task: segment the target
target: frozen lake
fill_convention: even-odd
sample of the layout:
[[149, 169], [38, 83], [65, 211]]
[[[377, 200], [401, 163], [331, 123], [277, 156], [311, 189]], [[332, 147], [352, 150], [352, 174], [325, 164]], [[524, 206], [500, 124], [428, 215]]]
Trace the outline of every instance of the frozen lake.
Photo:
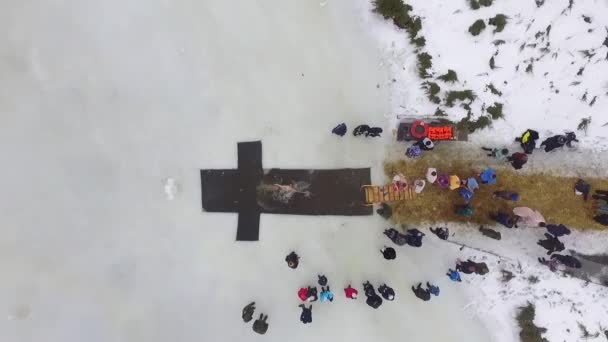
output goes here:
[[[461, 290], [443, 275], [455, 258], [429, 236], [422, 249], [399, 249], [396, 262], [384, 262], [377, 250], [388, 242], [380, 233], [387, 226], [377, 218], [262, 216], [260, 243], [235, 243], [236, 215], [206, 214], [201, 211], [199, 169], [236, 167], [236, 141], [262, 139], [265, 167], [302, 168], [373, 167], [372, 178], [381, 182], [385, 142], [390, 139], [387, 124], [387, 73], [380, 64], [375, 45], [360, 18], [360, 10], [350, 1], [237, 1], [104, 1], [78, 0], [36, 1], [6, 0], [0, 6], [0, 69], [2, 88], [0, 95], [0, 147], [4, 162], [0, 177], [4, 195], [1, 200], [0, 267], [3, 271], [0, 298], [0, 341], [288, 341], [442, 341], [489, 341], [489, 337], [479, 322], [462, 309], [467, 305]], [[326, 273], [337, 298], [332, 304], [313, 304], [313, 323], [304, 327], [299, 321], [297, 288], [315, 282], [317, 273]], [[396, 289], [397, 300], [372, 311], [362, 300], [346, 302], [341, 289], [350, 282], [362, 292], [361, 283], [368, 279], [377, 286], [383, 281]], [[361, 123], [385, 127], [385, 137], [373, 141], [330, 135], [331, 127], [345, 121], [350, 129]], [[252, 300], [269, 316], [269, 332], [260, 338], [240, 318], [242, 307]], [[442, 295], [425, 304], [414, 297], [408, 288], [415, 283], [428, 280], [439, 283]], [[166, 200], [162, 183], [168, 176], [176, 179], [179, 190], [174, 201]], [[293, 248], [303, 257], [296, 271], [287, 268], [283, 259]]]

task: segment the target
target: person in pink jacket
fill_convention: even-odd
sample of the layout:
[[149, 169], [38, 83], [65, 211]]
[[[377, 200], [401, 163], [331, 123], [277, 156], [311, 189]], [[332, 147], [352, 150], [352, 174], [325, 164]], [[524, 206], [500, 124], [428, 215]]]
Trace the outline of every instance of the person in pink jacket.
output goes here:
[[533, 227], [544, 227], [546, 222], [543, 216], [537, 211], [527, 207], [514, 207], [513, 212], [518, 218], [517, 223], [522, 224]]

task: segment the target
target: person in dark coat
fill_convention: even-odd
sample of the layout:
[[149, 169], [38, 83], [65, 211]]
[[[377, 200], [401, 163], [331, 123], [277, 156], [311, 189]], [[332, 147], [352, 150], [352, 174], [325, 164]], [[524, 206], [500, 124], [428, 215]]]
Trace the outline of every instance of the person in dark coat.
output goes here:
[[268, 324], [266, 321], [268, 317], [268, 315], [260, 314], [260, 317], [253, 323], [253, 327], [252, 327], [255, 332], [262, 335], [266, 333], [268, 329]]
[[313, 322], [312, 321], [312, 304], [308, 309], [304, 304], [300, 304], [299, 307], [302, 308], [302, 312], [300, 317], [300, 321], [305, 324]]
[[519, 152], [516, 152], [507, 158], [507, 161], [510, 162], [514, 169], [518, 170], [522, 168], [524, 164], [526, 164], [528, 160], [528, 158], [527, 154]]
[[479, 230], [482, 234], [483, 235], [496, 240], [501, 240], [501, 233], [492, 229], [486, 228], [485, 228], [482, 226], [480, 226]]
[[587, 201], [591, 188], [590, 184], [579, 178], [575, 184], [574, 189], [576, 195], [582, 195], [584, 200]]
[[551, 259], [556, 259], [562, 264], [568, 267], [575, 268], [579, 268], [583, 267], [579, 260], [572, 256], [568, 255], [553, 254], [552, 256], [551, 254]]
[[496, 191], [493, 193], [493, 197], [495, 198], [499, 198], [516, 202], [518, 201], [519, 196], [517, 192], [507, 191], [506, 191], [502, 190], [504, 191]]
[[384, 299], [389, 301], [393, 301], [395, 297], [395, 293], [393, 289], [385, 284], [382, 284], [378, 289], [378, 290]]
[[593, 217], [594, 222], [595, 221], [602, 225], [607, 226], [608, 226], [608, 214], [600, 214]]
[[246, 323], [252, 320], [254, 311], [255, 311], [255, 302], [251, 302], [243, 308], [242, 313], [242, 318], [245, 323]]
[[544, 234], [546, 238], [545, 240], [540, 240], [536, 243], [539, 245], [546, 249], [547, 249], [547, 255], [549, 255], [556, 251], [559, 252], [564, 250], [564, 245], [558, 238], [551, 235], [547, 233]]
[[333, 128], [332, 133], [337, 135], [341, 137], [345, 135], [347, 132], [347, 127], [345, 123], [342, 123]]
[[404, 246], [407, 242], [407, 236], [403, 234], [400, 233], [400, 232], [393, 228], [390, 228], [386, 230], [385, 229], [384, 233], [392, 242], [399, 246]]
[[318, 300], [318, 291], [315, 285], [315, 287], [308, 286], [307, 289], [307, 301], [310, 302], [314, 302]]
[[360, 125], [356, 127], [355, 128], [353, 131], [353, 135], [355, 136], [359, 136], [365, 134], [369, 131], [370, 127], [371, 126], [365, 125]]
[[381, 203], [380, 208], [376, 210], [376, 213], [380, 215], [382, 217], [387, 220], [392, 216], [392, 209], [389, 205], [385, 203]]
[[427, 289], [422, 288], [422, 283], [419, 283], [417, 287], [412, 286], [412, 290], [416, 296], [417, 297], [422, 300], [425, 301], [429, 301], [431, 297], [431, 294], [429, 290]]
[[517, 225], [516, 225], [514, 220], [509, 213], [499, 212], [496, 214], [491, 214], [490, 217], [492, 219], [499, 223], [508, 228], [513, 228], [513, 227], [517, 228]]
[[527, 129], [522, 135], [522, 136], [515, 139], [515, 141], [520, 142], [522, 148], [526, 154], [532, 154], [536, 146], [536, 142], [539, 138], [539, 136], [538, 132], [530, 129]]
[[394, 248], [385, 246], [382, 250], [380, 250], [386, 260], [394, 260], [396, 257], [396, 252]]
[[447, 228], [441, 227], [434, 229], [431, 226], [430, 230], [433, 234], [437, 235], [441, 240], [447, 240], [449, 236], [449, 229]]
[[569, 235], [572, 231], [566, 227], [566, 226], [562, 224], [557, 225], [551, 224], [549, 224], [545, 226], [545, 227], [549, 233], [556, 237], [564, 236], [565, 235]]
[[326, 277], [327, 276], [322, 275], [318, 275], [318, 282], [319, 286], [323, 286], [322, 287], [327, 285], [328, 281]]
[[604, 190], [596, 190], [594, 194], [592, 196], [593, 199], [602, 200], [608, 200], [608, 191]]
[[406, 242], [409, 246], [414, 247], [421, 247], [422, 245], [422, 236], [409, 234], [407, 235], [406, 236]]
[[366, 300], [366, 304], [375, 309], [377, 309], [382, 303], [382, 298], [376, 294], [374, 287], [373, 287], [369, 281], [367, 281], [363, 284], [364, 290], [364, 292], [367, 298]]
[[540, 144], [542, 148], [544, 145], [545, 152], [549, 152], [555, 149], [563, 147], [565, 144], [568, 148], [572, 147], [572, 142], [578, 142], [578, 141], [574, 132], [570, 132], [565, 135], [556, 135], [546, 139]]
[[292, 251], [289, 255], [286, 256], [285, 260], [287, 263], [288, 267], [295, 269], [298, 267], [299, 261], [299, 257], [296, 253]]

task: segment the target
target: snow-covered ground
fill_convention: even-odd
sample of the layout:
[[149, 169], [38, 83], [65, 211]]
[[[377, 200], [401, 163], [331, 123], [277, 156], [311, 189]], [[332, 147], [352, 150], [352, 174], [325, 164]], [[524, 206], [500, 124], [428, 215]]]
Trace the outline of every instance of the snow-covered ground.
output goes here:
[[[236, 141], [263, 139], [265, 167], [373, 167], [374, 179], [381, 181], [385, 139], [366, 140], [328, 134], [336, 123], [383, 125], [388, 111], [387, 88], [380, 83], [386, 76], [370, 34], [360, 20], [361, 12], [347, 1], [308, 2], [140, 1], [4, 1], [0, 6], [0, 30], [4, 39], [0, 49], [0, 70], [2, 74], [0, 148], [5, 161], [0, 178], [5, 195], [1, 200], [0, 266], [4, 275], [0, 285], [0, 341], [309, 341], [392, 341], [406, 337], [412, 341], [488, 341], [488, 335], [479, 320], [461, 314], [467, 301], [461, 288], [448, 286], [443, 273], [451, 259], [430, 248], [400, 251], [396, 262], [385, 262], [378, 251], [386, 241], [380, 231], [386, 226], [377, 218], [263, 216], [259, 243], [235, 243], [236, 215], [209, 214], [201, 212], [199, 168], [236, 167]], [[326, 274], [338, 298], [331, 304], [314, 304], [312, 325], [299, 323], [297, 288], [315, 282], [318, 271]], [[348, 281], [359, 288], [366, 278], [377, 285], [385, 281], [397, 290], [397, 300], [373, 311], [362, 301], [345, 301], [341, 289]], [[270, 330], [263, 338], [240, 320], [241, 308], [253, 299], [259, 310], [269, 315]], [[423, 280], [439, 281], [443, 295], [424, 304], [411, 294], [409, 286]], [[283, 259], [292, 248], [301, 253], [301, 266], [296, 271], [287, 268]], [[175, 198], [167, 201], [166, 179], [173, 178], [178, 186], [168, 188]]]
[[[595, 0], [575, 0], [570, 10], [568, 1], [546, 1], [539, 8], [532, 0], [496, 1], [489, 7], [471, 10], [468, 0], [409, 0], [413, 14], [422, 17], [422, 29], [419, 34], [426, 38], [426, 46], [422, 49], [432, 56], [434, 78], [445, 73], [450, 69], [457, 71], [459, 82], [451, 84], [435, 80], [441, 87], [440, 98], [449, 90], [471, 89], [479, 96], [471, 105], [473, 115], [481, 116], [483, 104], [487, 107], [496, 102], [504, 104], [504, 120], [495, 121], [492, 129], [487, 129], [473, 135], [471, 139], [478, 142], [503, 144], [512, 142], [513, 138], [528, 128], [534, 128], [544, 136], [560, 134], [567, 130], [575, 130], [583, 118], [592, 117], [586, 134], [578, 130], [579, 140], [588, 148], [605, 151], [608, 147], [608, 120], [605, 116], [608, 102], [608, 2]], [[382, 52], [382, 64], [390, 71], [383, 83], [390, 88], [393, 125], [399, 115], [432, 115], [438, 107], [427, 99], [416, 71], [416, 57], [414, 49], [409, 43], [406, 32], [398, 29], [389, 21], [371, 12], [371, 1], [359, 0], [366, 23], [377, 38], [377, 43]], [[497, 14], [504, 14], [510, 19], [502, 32], [493, 33], [494, 27], [490, 25], [478, 36], [474, 37], [467, 30], [478, 19], [487, 20]], [[466, 110], [458, 106], [447, 108], [441, 105], [450, 118], [458, 121], [466, 115]], [[499, 97], [486, 88], [491, 83], [503, 94]], [[531, 74], [525, 71], [531, 58], [535, 59]], [[491, 70], [489, 61], [494, 56], [496, 69]], [[496, 46], [493, 42], [503, 40], [503, 44]], [[418, 86], [413, 86], [413, 80], [417, 80]]]

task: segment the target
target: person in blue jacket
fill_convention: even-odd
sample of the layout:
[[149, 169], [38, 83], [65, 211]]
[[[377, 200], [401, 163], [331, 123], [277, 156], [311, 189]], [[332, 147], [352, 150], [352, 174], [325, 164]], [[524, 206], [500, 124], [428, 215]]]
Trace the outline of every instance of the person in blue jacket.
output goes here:
[[496, 179], [497, 177], [496, 173], [493, 169], [489, 168], [485, 170], [479, 175], [483, 184], [487, 184], [491, 185], [496, 183]]
[[447, 274], [445, 275], [449, 276], [450, 280], [455, 281], [461, 282], [461, 278], [459, 272], [455, 270], [449, 269]]
[[326, 287], [321, 287], [320, 301], [323, 302], [332, 302], [333, 300], [333, 294], [330, 290], [330, 287], [328, 286]]
[[440, 292], [440, 290], [438, 286], [430, 284], [427, 280], [427, 282], [426, 284], [429, 291], [432, 295], [438, 296]]

